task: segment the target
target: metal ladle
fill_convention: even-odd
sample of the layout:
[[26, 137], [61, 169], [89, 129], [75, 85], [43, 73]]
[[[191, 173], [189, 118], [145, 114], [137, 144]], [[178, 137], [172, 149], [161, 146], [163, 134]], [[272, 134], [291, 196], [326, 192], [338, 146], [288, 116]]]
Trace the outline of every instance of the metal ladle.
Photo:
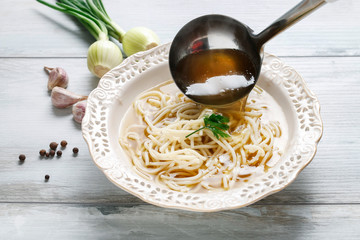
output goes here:
[[[326, 0], [304, 0], [290, 10], [257, 35], [246, 25], [230, 17], [221, 15], [206, 15], [195, 19], [186, 24], [176, 35], [170, 47], [169, 60], [170, 70], [175, 83], [183, 93], [196, 102], [207, 105], [211, 105], [219, 107], [232, 105], [242, 99], [246, 102], [247, 96], [255, 85], [259, 77], [263, 58], [263, 45], [269, 40], [282, 31], [289, 27], [326, 3]], [[201, 52], [218, 49], [234, 49], [245, 53], [248, 59], [253, 64], [253, 75], [254, 81], [246, 86], [237, 88], [216, 96], [187, 94], [187, 90], [194, 79], [188, 79], [192, 76], [187, 76], [185, 71], [178, 68], [179, 64], [184, 57]], [[196, 64], [190, 64], [189, 68], [196, 66]], [[206, 71], [209, 66], [202, 66]]]

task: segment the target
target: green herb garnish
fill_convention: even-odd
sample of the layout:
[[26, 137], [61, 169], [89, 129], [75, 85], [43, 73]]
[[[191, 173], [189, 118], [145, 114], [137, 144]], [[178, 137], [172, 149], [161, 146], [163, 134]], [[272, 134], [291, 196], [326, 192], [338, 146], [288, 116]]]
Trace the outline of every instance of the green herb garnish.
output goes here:
[[215, 114], [213, 114], [209, 116], [207, 115], [204, 116], [204, 124], [205, 126], [198, 129], [191, 133], [186, 136], [186, 138], [190, 136], [203, 129], [207, 128], [212, 131], [212, 132], [217, 139], [218, 139], [221, 137], [226, 138], [231, 136], [224, 132], [229, 129], [229, 126], [227, 124], [229, 121], [230, 120], [226, 117], [221, 115]]

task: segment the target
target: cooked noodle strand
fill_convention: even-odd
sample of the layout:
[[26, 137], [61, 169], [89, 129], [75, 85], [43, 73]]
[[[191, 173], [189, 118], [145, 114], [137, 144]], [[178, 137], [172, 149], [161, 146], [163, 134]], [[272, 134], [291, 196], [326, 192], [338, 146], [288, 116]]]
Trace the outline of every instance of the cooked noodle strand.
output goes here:
[[[120, 144], [128, 152], [137, 173], [148, 179], [152, 177], [159, 183], [164, 185], [173, 190], [184, 192], [191, 191], [222, 189], [227, 190], [233, 187], [236, 182], [244, 180], [253, 172], [264, 169], [267, 162], [273, 156], [274, 139], [280, 137], [282, 133], [279, 123], [270, 121], [265, 123], [261, 120], [263, 108], [267, 110], [267, 106], [258, 105], [254, 99], [249, 100], [244, 113], [240, 114], [236, 111], [220, 111], [197, 105], [180, 93], [171, 95], [158, 90], [151, 90], [140, 95], [133, 104], [133, 109], [140, 119], [140, 123], [129, 125], [120, 139]], [[217, 139], [209, 129], [204, 129], [186, 138], [187, 135], [203, 126], [203, 119], [205, 115], [220, 114], [220, 113], [229, 117], [230, 137]], [[256, 87], [255, 94], [263, 94], [263, 89]]]

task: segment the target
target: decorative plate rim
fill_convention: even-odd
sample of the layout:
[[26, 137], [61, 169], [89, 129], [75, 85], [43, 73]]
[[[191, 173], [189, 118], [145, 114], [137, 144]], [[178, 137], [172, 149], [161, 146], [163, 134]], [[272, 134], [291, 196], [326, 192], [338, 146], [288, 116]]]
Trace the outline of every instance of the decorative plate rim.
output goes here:
[[307, 86], [305, 82], [295, 69], [287, 65], [274, 55], [265, 53], [261, 74], [269, 81], [279, 86], [283, 92], [287, 93], [294, 111], [293, 113], [297, 116], [296, 122], [299, 132], [291, 153], [283, 159], [266, 173], [258, 181], [252, 182], [244, 188], [238, 188], [218, 193], [182, 193], [163, 188], [144, 179], [127, 169], [111, 147], [109, 136], [109, 125], [106, 116], [108, 116], [113, 102], [117, 100], [124, 90], [121, 88], [145, 72], [149, 71], [162, 64], [167, 64], [170, 42], [144, 52], [137, 53], [129, 57], [116, 67], [103, 76], [98, 85], [89, 95], [86, 111], [82, 124], [82, 134], [88, 146], [91, 157], [96, 165], [113, 184], [148, 203], [163, 207], [202, 212], [209, 212], [232, 209], [247, 206], [283, 189], [294, 181], [298, 175], [312, 160], [317, 150], [317, 145], [322, 136], [323, 126], [320, 114], [320, 105], [316, 96]]

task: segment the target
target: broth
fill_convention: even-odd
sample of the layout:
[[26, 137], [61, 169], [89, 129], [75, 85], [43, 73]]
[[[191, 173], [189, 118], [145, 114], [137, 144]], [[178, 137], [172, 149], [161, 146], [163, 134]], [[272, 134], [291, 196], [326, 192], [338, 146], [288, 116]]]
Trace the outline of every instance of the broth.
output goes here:
[[190, 98], [195, 101], [204, 104], [210, 104], [216, 102], [216, 105], [222, 105], [234, 102], [245, 96], [247, 96], [254, 86], [258, 76], [255, 76], [255, 67], [247, 55], [241, 51], [233, 49], [217, 49], [211, 50], [202, 51], [188, 55], [181, 59], [176, 67], [175, 72], [181, 80], [181, 84], [178, 83], [178, 87]]

